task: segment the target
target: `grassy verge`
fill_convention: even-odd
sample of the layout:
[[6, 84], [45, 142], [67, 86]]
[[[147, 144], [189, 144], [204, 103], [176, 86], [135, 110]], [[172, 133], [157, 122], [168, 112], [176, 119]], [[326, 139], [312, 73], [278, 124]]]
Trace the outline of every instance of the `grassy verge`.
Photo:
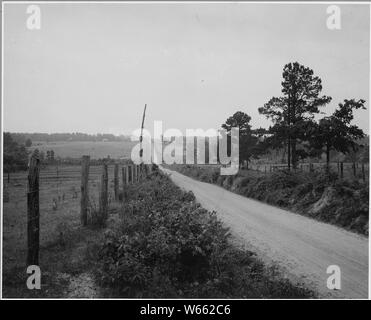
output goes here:
[[[27, 172], [12, 173], [10, 183], [4, 182], [4, 191], [7, 195], [3, 200], [3, 259], [2, 270], [3, 288], [2, 293], [4, 298], [24, 298], [94, 297], [100, 294], [94, 290], [94, 279], [90, 276], [97, 260], [99, 246], [103, 238], [104, 229], [81, 226], [80, 217], [80, 197], [76, 195], [81, 183], [81, 167], [73, 166], [59, 166], [59, 180], [56, 174], [55, 166], [47, 166], [41, 170], [40, 189], [40, 252], [41, 290], [29, 290], [26, 285], [27, 275], [26, 270], [27, 242], [27, 206], [26, 202], [27, 182]], [[97, 167], [91, 167], [90, 194], [91, 200], [97, 202], [98, 189], [97, 182], [99, 178]], [[117, 216], [120, 203], [110, 203], [110, 220]], [[53, 208], [54, 199], [57, 204], [57, 208]], [[111, 168], [110, 175], [111, 177], [114, 169]], [[110, 193], [112, 189], [110, 184]]]
[[95, 273], [100, 285], [105, 288], [106, 296], [116, 297], [189, 298], [223, 297], [228, 298], [309, 298], [315, 295], [300, 285], [294, 285], [286, 279], [281, 279], [275, 268], [267, 268], [250, 252], [240, 250], [231, 245], [228, 229], [224, 228], [214, 213], [208, 212], [197, 204], [192, 193], [185, 193], [173, 184], [168, 177], [155, 172], [143, 182], [129, 187], [124, 192], [124, 203], [120, 216], [120, 222], [105, 233], [105, 239], [100, 252], [99, 260]]
[[[56, 298], [69, 297], [73, 298], [86, 297], [92, 297], [95, 293], [88, 292], [87, 290], [94, 291], [94, 280], [90, 279], [90, 283], [87, 282], [79, 284], [79, 288], [73, 285], [75, 281], [79, 281], [80, 276], [91, 274], [98, 255], [99, 244], [103, 236], [102, 230], [87, 228], [64, 226], [62, 231], [64, 234], [60, 239], [46, 244], [40, 248], [41, 290], [29, 290], [26, 286], [27, 275], [25, 263], [13, 265], [11, 268], [7, 267], [3, 274], [3, 298]], [[85, 290], [85, 292], [78, 292], [78, 290]]]
[[341, 180], [335, 175], [330, 174], [281, 171], [267, 174], [250, 171], [240, 173], [235, 176], [220, 176], [218, 168], [209, 166], [183, 165], [172, 165], [170, 168], [198, 180], [219, 185], [233, 192], [293, 211], [316, 219], [336, 225], [361, 234], [368, 235], [369, 207], [369, 185], [355, 181]]

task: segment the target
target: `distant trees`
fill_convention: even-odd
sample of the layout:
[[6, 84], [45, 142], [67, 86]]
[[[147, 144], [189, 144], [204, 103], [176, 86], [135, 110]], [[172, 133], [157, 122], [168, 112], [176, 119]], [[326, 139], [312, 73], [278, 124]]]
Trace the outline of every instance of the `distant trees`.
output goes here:
[[54, 163], [55, 159], [54, 154], [55, 156], [54, 151], [55, 150], [47, 150], [46, 154], [46, 158], [48, 163]]
[[45, 155], [44, 151], [40, 151], [39, 154], [40, 163], [43, 164], [44, 164], [45, 160]]
[[14, 141], [10, 133], [3, 133], [3, 170], [8, 173], [13, 171], [20, 170], [26, 170], [28, 165], [28, 153], [24, 145], [22, 145]]
[[31, 147], [32, 146], [32, 142], [31, 139], [28, 138], [25, 143], [26, 148], [27, 147]]
[[339, 105], [332, 115], [319, 120], [317, 127], [310, 141], [310, 146], [315, 150], [325, 151], [327, 165], [329, 165], [330, 159], [330, 151], [335, 150], [346, 154], [352, 151], [356, 151], [360, 145], [356, 141], [364, 137], [365, 135], [363, 131], [357, 126], [350, 124], [354, 117], [353, 116], [353, 111], [359, 109], [365, 109], [364, 105], [365, 101], [361, 99], [357, 101], [353, 99], [349, 100], [344, 100], [344, 102], [339, 104]]
[[251, 129], [250, 120], [251, 122], [251, 117], [244, 112], [238, 111], [232, 116], [228, 118], [224, 124], [222, 124], [222, 128], [223, 128], [230, 132], [232, 127], [239, 128], [239, 160], [241, 164], [244, 160], [248, 161], [254, 154], [255, 148], [257, 144], [258, 139], [253, 133]]
[[102, 140], [111, 141], [130, 141], [130, 136], [120, 135], [121, 136], [116, 136], [112, 134], [88, 134], [76, 132], [74, 133], [54, 133], [50, 134], [46, 133], [12, 133], [12, 139], [21, 144], [25, 144], [26, 140], [29, 139], [34, 142], [41, 141], [53, 142], [62, 141], [104, 141]]
[[317, 76], [315, 76], [313, 70], [296, 62], [285, 65], [283, 70], [282, 93], [282, 97], [273, 97], [262, 107], [257, 110], [275, 123], [271, 128], [271, 132], [274, 137], [272, 141], [276, 147], [286, 145], [287, 147], [287, 159], [288, 167], [296, 167], [299, 154], [304, 152], [297, 152], [297, 142], [308, 140], [308, 130], [310, 131], [314, 128], [313, 121], [314, 115], [319, 113], [319, 107], [326, 105], [331, 101], [331, 97], [321, 95], [322, 87], [321, 79]]

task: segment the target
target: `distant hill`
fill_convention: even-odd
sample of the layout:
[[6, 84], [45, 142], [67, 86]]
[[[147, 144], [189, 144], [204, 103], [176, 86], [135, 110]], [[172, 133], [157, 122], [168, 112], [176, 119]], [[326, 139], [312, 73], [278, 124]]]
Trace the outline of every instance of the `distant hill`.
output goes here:
[[89, 134], [76, 132], [74, 133], [50, 133], [52, 134], [46, 133], [10, 133], [13, 140], [20, 144], [24, 144], [27, 139], [29, 139], [33, 142], [45, 142], [49, 143], [49, 142], [82, 141], [89, 141], [93, 142], [102, 141], [111, 141], [109, 142], [118, 141], [130, 141], [130, 136], [123, 135], [117, 136], [110, 134]]

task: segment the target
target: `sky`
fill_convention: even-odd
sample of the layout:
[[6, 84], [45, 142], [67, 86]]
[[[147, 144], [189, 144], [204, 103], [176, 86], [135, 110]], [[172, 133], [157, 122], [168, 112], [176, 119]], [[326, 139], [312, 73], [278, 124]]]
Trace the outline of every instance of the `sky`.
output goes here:
[[323, 93], [332, 97], [332, 102], [321, 110], [329, 115], [343, 99], [365, 99], [367, 110], [356, 111], [354, 123], [369, 133], [369, 48], [370, 44], [369, 5], [339, 5], [341, 12], [341, 30], [329, 30], [326, 25], [328, 4], [184, 3], [48, 4], [41, 4], [41, 29], [29, 30], [26, 26], [27, 4], [6, 3], [4, 7], [3, 125], [4, 131], [19, 132], [72, 132], [128, 134], [140, 126], [144, 104], [147, 104], [146, 128], [152, 132], [154, 120], [162, 120], [164, 129], [176, 128], [185, 133], [186, 129], [218, 129], [227, 118], [237, 111], [244, 111], [252, 117], [252, 127], [267, 127], [272, 123], [256, 110], [272, 97], [281, 95], [282, 68], [287, 63], [296, 61], [312, 69], [323, 81]]

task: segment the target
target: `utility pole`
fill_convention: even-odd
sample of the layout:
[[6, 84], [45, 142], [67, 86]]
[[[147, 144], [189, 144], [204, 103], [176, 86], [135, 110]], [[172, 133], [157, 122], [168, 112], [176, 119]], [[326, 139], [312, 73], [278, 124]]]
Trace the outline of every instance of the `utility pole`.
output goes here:
[[148, 104], [145, 104], [142, 120], [141, 128], [140, 143], [140, 156], [141, 162], [142, 164], [143, 150], [142, 146], [143, 136], [143, 130], [144, 126], [145, 116], [147, 105]]

